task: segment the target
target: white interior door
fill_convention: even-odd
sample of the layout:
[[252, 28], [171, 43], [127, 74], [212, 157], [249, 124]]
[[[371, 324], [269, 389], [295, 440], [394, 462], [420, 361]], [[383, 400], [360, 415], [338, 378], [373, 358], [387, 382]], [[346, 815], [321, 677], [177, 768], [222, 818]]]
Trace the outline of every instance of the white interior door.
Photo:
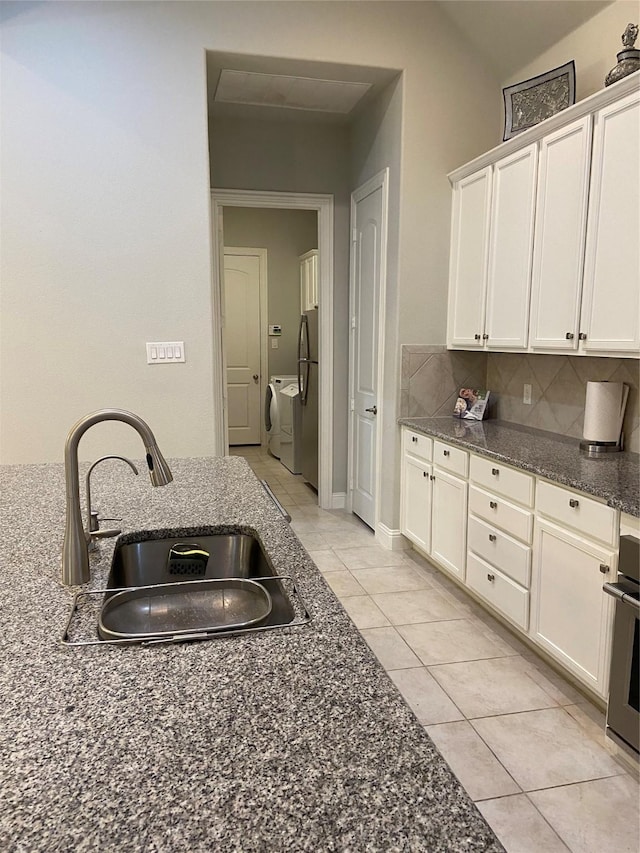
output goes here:
[[261, 303], [263, 299], [261, 293], [264, 289], [262, 255], [264, 251], [224, 247], [224, 283], [228, 437], [229, 445], [261, 444], [262, 371], [261, 364]]
[[376, 524], [378, 463], [377, 421], [379, 417], [378, 381], [378, 345], [380, 330], [380, 295], [383, 282], [386, 250], [386, 220], [387, 190], [385, 170], [353, 193], [351, 206], [352, 230], [351, 296], [352, 328], [350, 381], [351, 385], [350, 495], [352, 511], [375, 530]]

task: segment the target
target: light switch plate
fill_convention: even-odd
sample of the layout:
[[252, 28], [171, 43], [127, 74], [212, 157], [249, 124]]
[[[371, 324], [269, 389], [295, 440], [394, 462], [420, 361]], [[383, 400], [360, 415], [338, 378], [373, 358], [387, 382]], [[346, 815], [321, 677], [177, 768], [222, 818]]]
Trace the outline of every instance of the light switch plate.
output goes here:
[[159, 364], [180, 363], [185, 362], [185, 350], [183, 341], [166, 341], [162, 342], [146, 342], [147, 364]]

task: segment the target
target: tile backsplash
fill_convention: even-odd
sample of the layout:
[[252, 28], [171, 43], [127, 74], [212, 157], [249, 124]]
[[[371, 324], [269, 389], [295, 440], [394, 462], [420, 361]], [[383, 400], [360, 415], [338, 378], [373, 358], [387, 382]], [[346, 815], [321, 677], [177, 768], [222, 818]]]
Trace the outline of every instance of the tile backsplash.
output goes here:
[[[623, 429], [626, 449], [640, 453], [640, 409], [639, 405], [640, 363], [633, 359], [588, 357], [518, 353], [482, 353], [450, 351], [443, 347], [402, 346], [401, 417], [441, 416], [451, 414], [458, 388], [467, 386], [486, 387], [491, 390], [490, 417], [578, 438], [582, 438], [586, 381], [610, 381], [625, 382], [630, 388]], [[523, 403], [523, 384], [531, 384], [532, 400], [530, 406]]]

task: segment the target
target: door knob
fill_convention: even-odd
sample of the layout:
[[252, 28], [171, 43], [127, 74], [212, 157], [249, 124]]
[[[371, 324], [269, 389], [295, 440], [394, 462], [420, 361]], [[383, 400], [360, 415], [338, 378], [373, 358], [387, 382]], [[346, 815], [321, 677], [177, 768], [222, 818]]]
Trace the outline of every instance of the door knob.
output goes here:
[[374, 406], [367, 408], [365, 408], [365, 411], [368, 412], [372, 413], [373, 415], [377, 415], [377, 407], [375, 404]]
[[259, 375], [257, 374], [253, 374], [253, 381], [257, 383], [259, 379]]

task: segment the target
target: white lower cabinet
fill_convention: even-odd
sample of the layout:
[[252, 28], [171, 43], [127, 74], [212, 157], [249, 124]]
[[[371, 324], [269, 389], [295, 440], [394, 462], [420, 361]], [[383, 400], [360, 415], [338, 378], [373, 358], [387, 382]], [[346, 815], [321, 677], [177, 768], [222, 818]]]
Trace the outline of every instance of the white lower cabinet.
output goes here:
[[404, 428], [401, 488], [401, 532], [438, 566], [453, 576], [491, 609], [518, 629], [593, 692], [606, 699], [614, 603], [603, 591], [603, 582], [616, 576], [620, 514], [600, 501], [516, 469]]
[[[404, 451], [401, 478], [401, 532], [422, 551], [433, 558], [440, 566], [463, 581], [465, 574], [467, 499], [467, 480], [429, 462], [432, 452], [431, 444], [421, 446], [417, 434], [405, 429], [403, 440]], [[447, 445], [440, 445], [441, 453], [448, 453], [443, 458], [443, 463], [457, 470], [467, 471], [467, 452], [452, 447], [450, 454]]]
[[531, 638], [587, 685], [602, 696], [606, 696], [608, 684], [608, 667], [613, 607], [611, 598], [603, 593], [603, 581], [616, 575], [617, 555], [613, 549], [606, 548], [543, 519], [537, 518], [534, 539], [534, 558], [531, 611]]
[[434, 471], [432, 506], [432, 529], [431, 556], [450, 572], [463, 581], [465, 577], [467, 499], [467, 482], [435, 466]]
[[402, 486], [401, 521], [402, 533], [424, 551], [429, 553], [431, 545], [432, 470], [431, 464], [406, 454], [403, 461], [402, 478]]

